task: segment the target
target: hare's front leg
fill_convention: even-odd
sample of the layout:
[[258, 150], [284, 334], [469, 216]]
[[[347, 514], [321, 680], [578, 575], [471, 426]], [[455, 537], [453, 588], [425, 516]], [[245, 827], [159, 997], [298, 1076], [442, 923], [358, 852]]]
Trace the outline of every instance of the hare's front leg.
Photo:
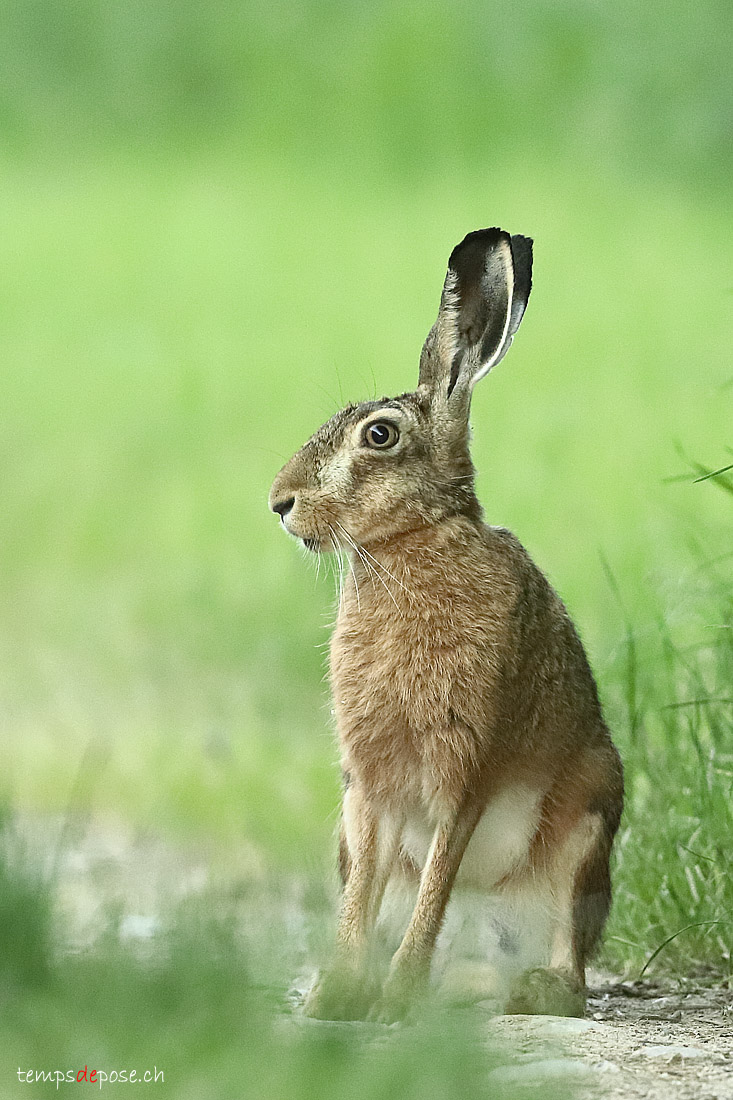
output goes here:
[[404, 1016], [415, 998], [428, 981], [432, 956], [455, 878], [466, 848], [484, 809], [486, 799], [467, 796], [459, 807], [436, 829], [421, 879], [416, 905], [403, 940], [392, 961], [381, 999], [375, 1006], [371, 1016], [383, 1022], [391, 1022]]
[[349, 868], [344, 887], [334, 962], [317, 980], [306, 999], [304, 1009], [307, 1015], [323, 1019], [363, 1019], [379, 992], [369, 971], [371, 939], [386, 885], [398, 855], [403, 822], [401, 818], [374, 811], [357, 782], [351, 784], [345, 793], [343, 810], [345, 831], [349, 852]]

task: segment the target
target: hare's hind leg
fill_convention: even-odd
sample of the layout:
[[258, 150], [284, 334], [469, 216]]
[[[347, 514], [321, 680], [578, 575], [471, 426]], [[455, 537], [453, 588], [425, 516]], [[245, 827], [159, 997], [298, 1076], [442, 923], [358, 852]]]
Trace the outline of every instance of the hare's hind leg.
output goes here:
[[553, 914], [549, 966], [533, 968], [522, 973], [513, 985], [505, 1011], [514, 1014], [543, 1014], [582, 1017], [586, 1009], [585, 966], [599, 938], [610, 907], [611, 894], [609, 860], [612, 839], [600, 814], [587, 813], [572, 830], [537, 879], [537, 889], [544, 892]]
[[613, 836], [603, 824], [600, 829], [597, 841], [589, 855], [578, 870], [574, 884], [572, 922], [572, 950], [577, 969], [584, 975], [587, 963], [592, 956], [599, 941], [610, 909], [611, 899], [610, 856]]

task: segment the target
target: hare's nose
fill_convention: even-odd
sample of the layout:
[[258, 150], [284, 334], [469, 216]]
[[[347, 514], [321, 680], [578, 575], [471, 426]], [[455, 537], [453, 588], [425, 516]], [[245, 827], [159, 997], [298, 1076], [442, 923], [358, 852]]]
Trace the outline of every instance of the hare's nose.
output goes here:
[[278, 513], [282, 520], [291, 511], [295, 503], [295, 497], [291, 497], [285, 500], [274, 502], [271, 506], [272, 511]]

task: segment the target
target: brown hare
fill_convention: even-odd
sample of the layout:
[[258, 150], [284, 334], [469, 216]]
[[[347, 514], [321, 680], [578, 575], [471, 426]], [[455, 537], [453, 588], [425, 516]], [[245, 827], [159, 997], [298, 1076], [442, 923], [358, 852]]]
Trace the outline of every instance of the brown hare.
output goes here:
[[[345, 782], [340, 851], [343, 892], [334, 959], [306, 998], [305, 1012], [320, 1018], [400, 1018], [424, 990], [453, 885], [507, 902], [502, 935], [505, 954], [518, 954], [514, 938], [527, 932], [531, 945], [503, 998], [505, 1012], [584, 1014], [586, 963], [600, 936], [610, 906], [609, 856], [623, 805], [622, 765], [603, 719], [596, 686], [581, 642], [559, 597], [511, 532], [484, 524], [469, 449], [469, 412], [473, 387], [505, 354], [522, 319], [531, 288], [532, 241], [494, 228], [470, 233], [451, 254], [437, 319], [423, 346], [416, 391], [346, 407], [331, 418], [280, 471], [271, 489], [270, 504], [288, 531], [312, 551], [347, 550], [350, 561], [331, 644], [331, 683]], [[385, 889], [398, 880], [414, 882], [412, 914], [384, 983], [377, 979], [372, 944]]]

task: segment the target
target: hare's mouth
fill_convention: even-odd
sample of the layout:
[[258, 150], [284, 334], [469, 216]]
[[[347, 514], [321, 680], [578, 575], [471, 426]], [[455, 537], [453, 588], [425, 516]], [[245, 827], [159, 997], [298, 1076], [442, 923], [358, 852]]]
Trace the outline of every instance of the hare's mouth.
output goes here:
[[310, 551], [314, 552], [318, 550], [320, 546], [319, 540], [312, 538], [303, 538], [302, 541], [304, 546]]

